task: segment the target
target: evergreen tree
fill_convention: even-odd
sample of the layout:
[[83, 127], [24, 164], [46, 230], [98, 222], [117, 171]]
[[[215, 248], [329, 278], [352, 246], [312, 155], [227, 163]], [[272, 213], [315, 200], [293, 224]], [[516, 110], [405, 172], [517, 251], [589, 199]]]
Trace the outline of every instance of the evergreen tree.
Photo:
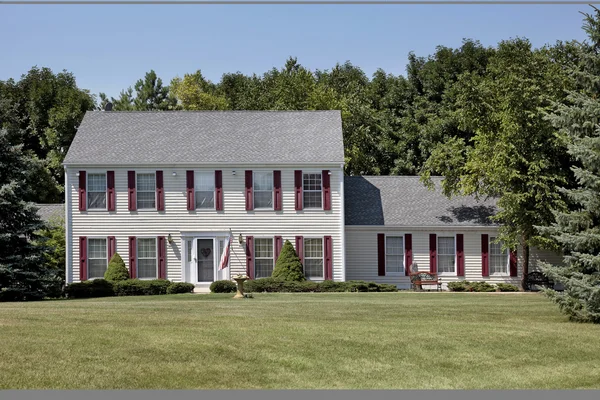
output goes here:
[[103, 278], [108, 281], [121, 281], [129, 279], [129, 273], [121, 256], [117, 253], [115, 253], [109, 262], [107, 269]]
[[584, 43], [578, 69], [573, 72], [578, 82], [579, 90], [570, 92], [566, 104], [559, 106], [557, 111], [548, 119], [565, 135], [568, 142], [568, 153], [579, 163], [571, 168], [578, 183], [578, 188], [562, 189], [571, 204], [570, 210], [566, 212], [555, 212], [556, 222], [551, 226], [540, 230], [555, 240], [563, 251], [565, 266], [553, 266], [547, 263], [540, 263], [543, 273], [564, 286], [564, 292], [560, 293], [553, 290], [546, 290], [545, 293], [557, 303], [562, 311], [575, 321], [600, 323], [600, 128], [598, 124], [600, 112], [600, 11], [594, 7], [595, 15], [585, 14], [584, 29], [589, 36], [591, 44]]
[[64, 218], [58, 217], [50, 220], [39, 233], [39, 239], [35, 241], [35, 244], [44, 248], [44, 262], [46, 267], [55, 271], [60, 278], [64, 281], [65, 277], [66, 253], [65, 228], [65, 223]]
[[304, 281], [305, 277], [303, 271], [303, 266], [292, 245], [287, 239], [277, 260], [275, 267], [272, 274], [272, 278], [288, 281]]

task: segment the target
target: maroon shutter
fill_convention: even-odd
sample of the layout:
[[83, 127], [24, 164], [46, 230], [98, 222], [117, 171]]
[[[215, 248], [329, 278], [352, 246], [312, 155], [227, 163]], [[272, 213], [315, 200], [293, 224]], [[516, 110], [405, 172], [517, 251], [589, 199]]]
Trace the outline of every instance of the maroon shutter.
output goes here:
[[134, 211], [137, 209], [136, 196], [136, 180], [135, 171], [128, 171], [128, 210], [130, 211]]
[[333, 280], [332, 251], [333, 251], [332, 246], [332, 236], [324, 236], [324, 261], [325, 265], [324, 278], [326, 280]]
[[483, 277], [488, 276], [489, 276], [489, 236], [486, 234], [482, 234], [481, 237], [481, 259], [482, 275]]
[[304, 264], [303, 249], [303, 236], [296, 236], [295, 238], [296, 248], [296, 252], [302, 264]]
[[405, 234], [405, 239], [404, 237], [405, 243], [405, 275], [407, 276], [410, 274], [412, 262], [412, 234]]
[[323, 198], [323, 209], [326, 210], [331, 210], [331, 196], [330, 179], [329, 170], [323, 170], [322, 173]]
[[128, 240], [129, 240], [129, 269], [130, 277], [131, 279], [135, 279], [137, 277], [136, 260], [137, 255], [136, 238], [135, 236], [130, 236]]
[[282, 210], [282, 199], [281, 176], [281, 171], [277, 170], [273, 172], [274, 192], [274, 210], [278, 211]]
[[280, 236], [276, 236], [274, 237], [275, 247], [275, 262], [276, 262], [281, 252], [282, 246], [282, 237]]
[[381, 233], [380, 233], [378, 234], [377, 235], [377, 242], [378, 264], [378, 276], [385, 276], [385, 259], [386, 261], [385, 252], [385, 234]]
[[429, 241], [430, 263], [430, 272], [433, 273], [437, 273], [437, 238], [436, 234], [430, 234], [429, 237]]
[[79, 211], [86, 211], [87, 207], [86, 185], [86, 171], [79, 171]]
[[187, 204], [187, 210], [195, 210], [194, 186], [194, 172], [193, 170], [189, 170], [187, 171], [186, 172], [186, 182]]
[[157, 211], [164, 211], [165, 209], [164, 196], [164, 188], [163, 171], [156, 171], [156, 194], [157, 198], [156, 202], [157, 206]]
[[108, 259], [110, 263], [110, 261], [116, 252], [116, 240], [115, 236], [109, 236], [108, 238], [107, 236], [108, 248]]
[[84, 281], [87, 280], [87, 237], [81, 236], [79, 239], [79, 267], [80, 281]]
[[245, 204], [246, 210], [253, 210], [253, 174], [251, 170], [246, 170], [245, 173]]
[[116, 204], [115, 181], [115, 171], [107, 171], [107, 211], [116, 211]]
[[464, 266], [464, 235], [462, 234], [457, 234], [456, 237], [456, 249], [457, 271], [457, 276], [463, 276], [465, 275]]
[[517, 254], [516, 250], [511, 250], [510, 253], [510, 276], [514, 277], [518, 276], [517, 267]]
[[223, 211], [224, 207], [223, 206], [223, 199], [222, 176], [222, 170], [216, 170], [215, 173], [215, 207], [217, 211]]
[[302, 171], [300, 170], [295, 170], [294, 175], [295, 198], [295, 210], [301, 210], [303, 209], [302, 198]]
[[166, 279], [166, 241], [164, 236], [160, 236], [157, 238], [158, 242], [158, 279]]
[[253, 236], [247, 236], [246, 239], [246, 272], [247, 276], [251, 279], [254, 279], [254, 243]]

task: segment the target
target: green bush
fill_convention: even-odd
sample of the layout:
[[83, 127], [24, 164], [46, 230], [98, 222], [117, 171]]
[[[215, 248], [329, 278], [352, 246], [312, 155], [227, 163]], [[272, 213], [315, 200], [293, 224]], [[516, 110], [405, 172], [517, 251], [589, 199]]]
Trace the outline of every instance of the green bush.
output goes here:
[[465, 281], [457, 281], [453, 282], [448, 282], [447, 286], [450, 291], [460, 292], [469, 291], [469, 282]]
[[228, 280], [221, 280], [213, 282], [210, 286], [210, 291], [213, 293], [232, 293], [236, 292], [237, 288], [237, 287], [236, 283]]
[[516, 286], [511, 284], [503, 283], [500, 283], [496, 284], [497, 288], [502, 292], [515, 292], [519, 291], [519, 288]]
[[367, 292], [369, 291], [369, 287], [367, 282], [363, 281], [346, 281], [345, 284], [347, 290], [353, 292]]
[[120, 281], [114, 283], [114, 291], [117, 296], [126, 296], [149, 295], [157, 295], [166, 294], [168, 288], [171, 284], [171, 282], [163, 279], [149, 280], [129, 279], [131, 280]]
[[276, 264], [271, 277], [275, 279], [286, 281], [295, 281], [300, 282], [306, 280], [303, 270], [303, 266], [292, 245], [287, 239], [277, 260]]
[[379, 284], [379, 291], [382, 292], [397, 292], [398, 290], [397, 286], [393, 284]]
[[311, 292], [381, 292], [388, 292], [397, 291], [397, 286], [388, 284], [378, 284], [374, 282], [356, 281], [339, 282], [328, 280], [320, 282], [310, 281], [299, 282], [287, 281], [271, 278], [260, 278], [262, 279], [250, 280], [246, 282], [244, 287], [246, 292], [265, 292], [269, 293], [278, 292], [290, 292], [294, 293]]
[[175, 294], [188, 293], [192, 293], [195, 287], [195, 285], [191, 283], [183, 282], [173, 282], [168, 286], [167, 290], [167, 294]]
[[106, 271], [104, 277], [105, 280], [114, 282], [128, 280], [130, 276], [128, 271], [123, 260], [119, 254], [115, 253], [111, 259], [109, 263]]
[[478, 282], [458, 281], [453, 282], [449, 282], [447, 286], [450, 291], [461, 292], [493, 292], [497, 289], [492, 285], [486, 282]]
[[72, 283], [66, 286], [64, 291], [67, 298], [87, 298], [115, 296], [114, 286], [112, 282], [102, 279], [95, 279], [76, 283]]

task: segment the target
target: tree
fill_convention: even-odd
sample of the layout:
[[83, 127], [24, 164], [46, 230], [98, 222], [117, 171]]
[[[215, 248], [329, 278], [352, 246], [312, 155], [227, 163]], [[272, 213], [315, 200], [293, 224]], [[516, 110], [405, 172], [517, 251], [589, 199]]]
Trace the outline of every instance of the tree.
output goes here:
[[547, 263], [540, 263], [543, 272], [564, 287], [564, 292], [560, 293], [553, 290], [546, 290], [545, 293], [556, 302], [562, 311], [575, 321], [600, 323], [600, 128], [598, 121], [600, 110], [600, 11], [594, 7], [594, 15], [585, 14], [584, 29], [591, 40], [590, 44], [585, 43], [581, 46], [579, 63], [574, 66], [574, 74], [577, 79], [577, 89], [570, 91], [565, 103], [558, 106], [556, 111], [549, 116], [550, 121], [565, 135], [568, 141], [568, 151], [576, 163], [571, 168], [578, 184], [576, 188], [563, 188], [562, 192], [566, 195], [570, 205], [569, 210], [554, 212], [556, 222], [550, 226], [540, 229], [542, 233], [554, 239], [564, 254], [564, 266], [553, 266]]
[[[134, 88], [129, 87], [125, 90], [121, 91], [118, 99], [110, 98], [113, 105], [113, 110], [118, 111], [153, 111], [158, 110], [162, 111], [176, 108], [176, 101], [169, 96], [169, 86], [163, 86], [162, 79], [158, 78], [154, 70], [146, 73], [144, 78], [139, 80], [135, 83]], [[99, 93], [100, 103], [97, 108], [103, 107], [107, 101], [107, 97], [105, 93]]]
[[305, 278], [302, 264], [289, 240], [286, 241], [277, 260], [275, 267], [272, 274], [273, 278], [289, 281], [304, 281]]
[[130, 279], [129, 273], [121, 256], [116, 252], [110, 260], [106, 271], [104, 277], [105, 280], [110, 281], [121, 281]]
[[205, 79], [199, 69], [193, 74], [185, 74], [183, 78], [176, 77], [171, 81], [170, 88], [170, 94], [184, 110], [225, 110], [229, 108], [227, 100], [224, 96], [219, 95], [215, 93], [215, 85]]
[[38, 233], [38, 240], [35, 241], [35, 244], [43, 248], [43, 262], [46, 267], [56, 272], [64, 283], [65, 277], [66, 253], [65, 230], [65, 222], [63, 217], [50, 219]]
[[430, 184], [429, 176], [436, 173], [444, 174], [443, 193], [449, 196], [456, 194], [497, 197], [499, 212], [493, 219], [502, 223], [499, 236], [505, 247], [516, 248], [520, 243], [522, 250], [522, 285], [524, 289], [529, 266], [529, 246], [544, 243], [543, 239], [536, 233], [535, 226], [548, 224], [553, 221], [552, 208], [559, 209], [564, 206], [563, 198], [555, 191], [558, 185], [568, 183], [569, 178], [565, 166], [569, 164], [563, 141], [556, 134], [556, 130], [544, 116], [554, 102], [561, 99], [569, 81], [558, 65], [550, 60], [544, 52], [532, 49], [528, 40], [520, 39], [500, 42], [496, 52], [490, 59], [484, 75], [468, 72], [463, 74], [452, 89], [457, 102], [457, 115], [461, 129], [475, 132], [472, 140], [455, 136], [436, 146], [426, 163], [422, 176], [423, 181]]

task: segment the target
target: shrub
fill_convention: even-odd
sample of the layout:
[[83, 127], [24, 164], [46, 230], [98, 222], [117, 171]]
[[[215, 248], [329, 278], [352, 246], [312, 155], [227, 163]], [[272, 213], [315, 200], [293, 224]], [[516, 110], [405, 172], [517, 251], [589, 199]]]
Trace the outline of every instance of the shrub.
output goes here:
[[496, 284], [497, 288], [502, 292], [515, 292], [519, 291], [519, 288], [516, 286], [511, 284], [503, 283], [500, 283]]
[[221, 280], [213, 282], [210, 286], [210, 291], [213, 293], [232, 293], [236, 292], [237, 287], [235, 282], [234, 282], [227, 280]]
[[382, 292], [397, 292], [398, 290], [397, 286], [392, 284], [379, 284], [379, 291]]
[[469, 291], [469, 282], [465, 281], [457, 281], [453, 282], [448, 282], [447, 286], [450, 291], [460, 292]]
[[496, 288], [492, 285], [486, 282], [473, 282], [469, 283], [469, 290], [475, 292], [495, 292]]
[[72, 283], [66, 286], [64, 291], [67, 298], [86, 298], [115, 296], [114, 286], [112, 282], [102, 279], [95, 279], [76, 283]]
[[376, 292], [393, 292], [397, 291], [397, 286], [389, 284], [378, 284], [374, 282], [356, 281], [339, 282], [328, 280], [320, 282], [310, 281], [297, 282], [287, 281], [271, 278], [261, 278], [254, 280], [250, 280], [245, 283], [245, 291], [250, 292], [291, 292], [295, 293], [306, 292]]
[[271, 278], [262, 278], [258, 279], [246, 281], [244, 285], [245, 291], [250, 292], [281, 292], [284, 285], [284, 281], [279, 279]]
[[108, 267], [105, 273], [104, 278], [105, 280], [114, 282], [128, 280], [129, 278], [129, 273], [121, 256], [117, 253], [115, 253], [109, 262]]
[[163, 279], [149, 280], [130, 279], [124, 281], [114, 282], [114, 293], [119, 296], [153, 295], [157, 295], [166, 294], [168, 288], [171, 284], [171, 282]]
[[346, 288], [348, 291], [355, 292], [367, 292], [369, 287], [367, 282], [363, 281], [347, 281], [346, 284]]
[[173, 282], [168, 286], [167, 290], [167, 294], [175, 294], [188, 293], [192, 293], [195, 287], [195, 285], [191, 283], [183, 282]]
[[320, 282], [319, 285], [319, 291], [322, 292], [343, 292], [347, 291], [347, 287], [346, 282], [338, 282], [330, 280], [325, 280], [327, 281]]
[[302, 264], [293, 247], [289, 240], [286, 241], [277, 260], [275, 267], [272, 274], [272, 278], [287, 281], [305, 281], [306, 279], [304, 275]]

